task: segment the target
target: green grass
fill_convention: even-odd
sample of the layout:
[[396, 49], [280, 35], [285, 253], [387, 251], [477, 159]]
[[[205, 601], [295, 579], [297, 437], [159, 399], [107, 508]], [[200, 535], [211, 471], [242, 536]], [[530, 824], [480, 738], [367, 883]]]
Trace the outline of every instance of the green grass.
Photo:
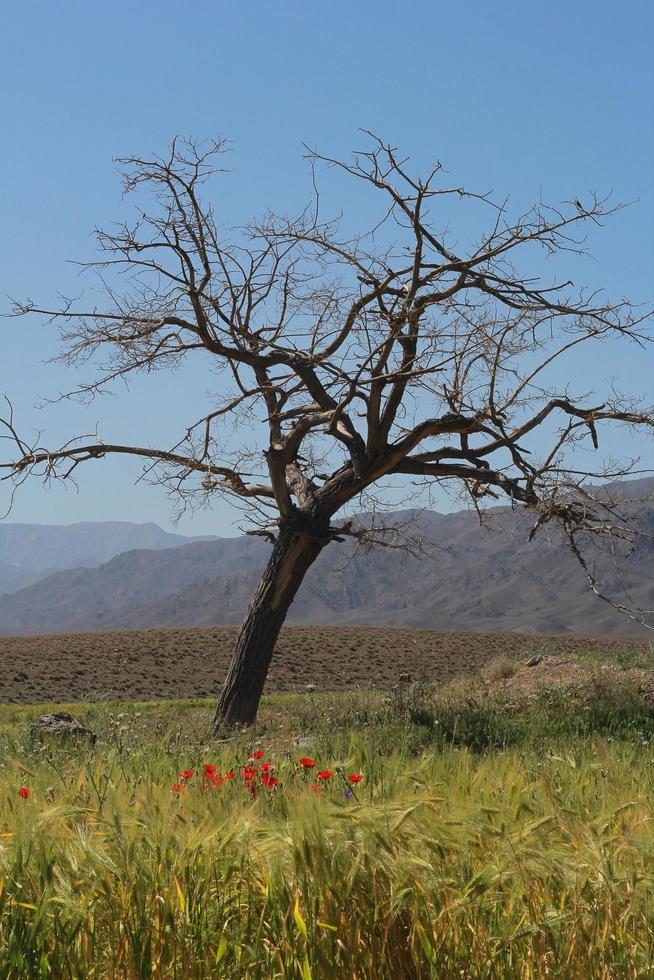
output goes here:
[[[75, 705], [69, 709], [99, 734], [96, 746], [42, 743], [30, 735], [30, 723], [45, 707], [0, 708], [0, 976], [4, 978], [314, 978], [639, 977], [654, 975], [654, 760], [650, 745], [654, 724], [648, 705], [626, 687], [617, 697], [601, 688], [588, 704], [560, 692], [546, 692], [518, 706], [481, 698], [465, 684], [448, 694], [422, 685], [387, 696], [376, 694], [275, 696], [265, 700], [257, 730], [218, 743], [207, 738], [210, 702]], [[179, 795], [169, 791], [182, 770], [213, 762], [222, 773], [239, 767], [256, 748], [275, 764], [280, 786], [249, 795], [240, 777], [204, 793], [197, 775]], [[308, 790], [313, 778], [296, 764], [307, 754], [335, 774], [321, 794]], [[363, 773], [351, 797], [345, 775]], [[26, 801], [16, 795], [21, 784], [32, 790]]]
[[590, 649], [581, 650], [573, 654], [578, 660], [616, 666], [624, 670], [635, 668], [649, 670], [654, 669], [654, 644], [649, 643], [647, 649], [627, 647], [609, 652]]

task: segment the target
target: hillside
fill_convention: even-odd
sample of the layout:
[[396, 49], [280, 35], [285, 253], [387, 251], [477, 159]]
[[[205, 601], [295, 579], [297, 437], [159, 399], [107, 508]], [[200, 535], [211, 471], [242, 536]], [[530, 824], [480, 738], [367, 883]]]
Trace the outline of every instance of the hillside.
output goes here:
[[168, 532], [151, 522], [141, 524], [113, 521], [109, 522], [81, 522], [70, 525], [47, 525], [0, 522], [0, 594], [13, 593], [59, 570], [84, 567], [97, 567], [119, 554], [134, 549], [157, 549], [177, 547], [194, 541], [209, 540], [208, 536], [191, 537]]
[[[420, 557], [393, 552], [356, 553], [351, 542], [329, 546], [312, 568], [291, 610], [289, 622], [299, 624], [381, 625], [440, 629], [559, 634], [647, 635], [644, 629], [588, 593], [582, 570], [555, 534], [527, 542], [530, 523], [522, 514], [499, 508], [489, 515], [489, 526], [481, 526], [469, 510], [445, 515], [429, 511], [414, 515], [425, 553]], [[270, 547], [259, 538], [244, 537], [195, 542], [172, 548], [134, 550], [117, 555], [98, 567], [62, 570], [13, 594], [0, 597], [0, 633], [5, 635], [181, 626], [219, 626], [239, 624], [253, 593]], [[654, 546], [645, 540], [624, 565], [623, 583], [636, 606], [654, 609]], [[650, 504], [643, 517], [654, 528], [654, 507]], [[654, 481], [638, 481], [642, 493]]]

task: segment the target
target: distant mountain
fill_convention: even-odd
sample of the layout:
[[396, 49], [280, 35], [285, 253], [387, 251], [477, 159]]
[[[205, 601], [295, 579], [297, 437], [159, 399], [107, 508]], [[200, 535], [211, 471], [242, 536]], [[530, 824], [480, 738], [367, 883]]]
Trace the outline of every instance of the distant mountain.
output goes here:
[[191, 537], [167, 532], [154, 523], [136, 524], [125, 522], [86, 522], [69, 525], [40, 525], [16, 524], [1, 522], [0, 527], [0, 594], [16, 591], [60, 569], [99, 566], [118, 554], [135, 549], [158, 549], [175, 547], [196, 541], [212, 540], [211, 536]]
[[[531, 519], [525, 514], [499, 508], [489, 513], [490, 527], [482, 527], [469, 510], [445, 515], [429, 511], [395, 515], [400, 522], [413, 516], [428, 556], [421, 557], [392, 552], [356, 553], [351, 542], [328, 546], [310, 571], [290, 612], [289, 623], [399, 626], [503, 632], [643, 635], [644, 629], [589, 593], [582, 570], [555, 533], [527, 542]], [[10, 596], [0, 597], [0, 631], [3, 635], [164, 626], [233, 625], [242, 619], [270, 549], [260, 538], [244, 537], [185, 544], [174, 548], [131, 550], [95, 568], [60, 571]], [[654, 611], [654, 543], [644, 541], [625, 564], [623, 583], [635, 605]], [[654, 504], [645, 504], [643, 521], [654, 531]], [[638, 482], [638, 493], [654, 492], [654, 480]]]
[[0, 565], [0, 595], [17, 591], [39, 580], [41, 575], [19, 567], [10, 563], [2, 562]]

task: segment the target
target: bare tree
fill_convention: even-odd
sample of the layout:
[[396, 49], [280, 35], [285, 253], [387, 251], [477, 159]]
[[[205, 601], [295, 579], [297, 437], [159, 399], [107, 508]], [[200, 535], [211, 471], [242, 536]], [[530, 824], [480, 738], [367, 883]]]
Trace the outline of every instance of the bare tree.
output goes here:
[[[15, 486], [32, 475], [70, 480], [80, 463], [120, 453], [144, 457], [153, 476], [187, 501], [224, 494], [247, 509], [255, 532], [269, 538], [273, 549], [246, 616], [215, 716], [215, 726], [253, 723], [279, 631], [308, 569], [331, 540], [366, 533], [357, 524], [333, 519], [348, 504], [382, 491], [383, 483], [398, 476], [429, 484], [456, 481], [478, 509], [497, 496], [534, 513], [534, 531], [555, 520], [597, 591], [582, 545], [597, 538], [628, 538], [633, 531], [610, 500], [592, 492], [592, 480], [633, 473], [637, 461], [588, 469], [577, 460], [586, 447], [597, 449], [600, 425], [612, 422], [653, 430], [654, 411], [615, 391], [597, 403], [552, 380], [556, 363], [583, 345], [619, 340], [648, 344], [647, 312], [574, 287], [572, 281], [545, 281], [534, 273], [539, 257], [585, 251], [585, 226], [599, 223], [619, 207], [596, 197], [552, 207], [541, 203], [513, 218], [506, 203], [447, 184], [440, 164], [418, 179], [393, 147], [367, 133], [368, 147], [347, 163], [308, 151], [312, 167], [327, 163], [366, 187], [379, 203], [379, 221], [368, 233], [352, 235], [320, 215], [318, 196], [296, 220], [270, 214], [238, 231], [221, 229], [199, 192], [213, 173], [224, 145], [174, 141], [166, 158], [119, 160], [127, 192], [152, 191], [151, 204], [138, 208], [135, 223], [96, 233], [102, 256], [91, 265], [105, 282], [106, 306], [83, 311], [70, 301], [48, 310], [30, 301], [16, 304], [14, 315], [43, 314], [60, 323], [65, 365], [94, 361], [98, 374], [66, 396], [91, 397], [135, 372], [177, 367], [192, 352], [203, 352], [227, 379], [202, 418], [189, 425], [176, 445], [163, 449], [100, 442], [84, 436], [52, 449], [23, 438], [10, 411], [1, 424], [12, 451], [0, 464]], [[485, 232], [467, 248], [452, 245], [436, 225], [447, 199], [485, 214]], [[230, 418], [242, 425], [240, 451], [228, 453], [224, 433]], [[528, 264], [529, 273], [517, 270], [518, 258]]]

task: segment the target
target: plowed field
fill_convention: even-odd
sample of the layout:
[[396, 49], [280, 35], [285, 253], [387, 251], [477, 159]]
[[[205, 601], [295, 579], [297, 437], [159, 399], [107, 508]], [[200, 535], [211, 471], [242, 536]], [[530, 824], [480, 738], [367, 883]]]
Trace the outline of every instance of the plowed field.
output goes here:
[[[0, 703], [59, 702], [102, 699], [145, 700], [210, 696], [219, 692], [237, 636], [237, 628], [162, 629], [7, 638], [0, 638]], [[554, 637], [358, 627], [289, 627], [283, 631], [270, 671], [267, 692], [300, 690], [311, 684], [318, 690], [392, 688], [404, 672], [413, 680], [447, 681], [462, 673], [475, 672], [499, 657], [527, 659], [537, 653], [552, 656], [582, 651], [607, 653], [647, 648], [647, 641], [559, 636]]]

